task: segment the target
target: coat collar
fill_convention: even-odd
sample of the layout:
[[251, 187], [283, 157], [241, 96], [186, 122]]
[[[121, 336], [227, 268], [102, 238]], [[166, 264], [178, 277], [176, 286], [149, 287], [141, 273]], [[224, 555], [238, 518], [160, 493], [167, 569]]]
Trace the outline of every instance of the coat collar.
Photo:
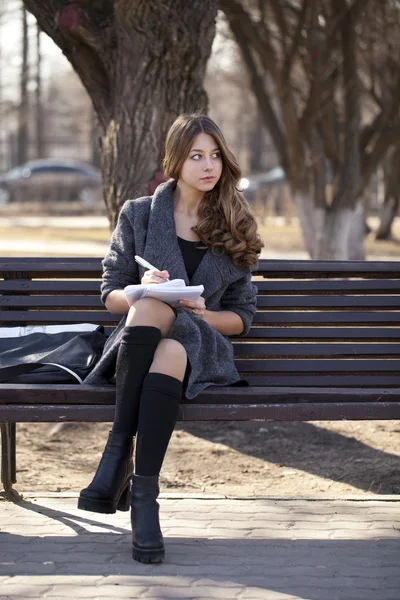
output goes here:
[[147, 261], [156, 266], [161, 270], [168, 268], [170, 279], [183, 279], [187, 285], [204, 285], [204, 297], [208, 296], [225, 284], [235, 280], [241, 270], [233, 265], [229, 256], [223, 255], [215, 256], [209, 248], [205, 253], [190, 282], [186, 270], [177, 238], [174, 216], [173, 192], [175, 185], [175, 180], [170, 180], [158, 186], [152, 198], [144, 256]]

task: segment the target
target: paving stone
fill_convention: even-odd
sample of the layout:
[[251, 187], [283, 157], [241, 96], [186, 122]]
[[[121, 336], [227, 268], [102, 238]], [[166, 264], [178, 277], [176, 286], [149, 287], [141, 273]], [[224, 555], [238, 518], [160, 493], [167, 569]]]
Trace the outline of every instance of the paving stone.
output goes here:
[[[348, 501], [312, 500], [205, 498], [160, 499], [160, 518], [166, 546], [166, 561], [161, 564], [142, 564], [132, 559], [129, 513], [102, 515], [80, 511], [76, 507], [76, 497], [56, 496], [35, 498], [17, 505], [7, 504], [1, 520], [0, 599], [40, 597], [51, 600], [87, 598], [187, 599], [216, 598], [242, 600], [398, 600], [400, 585], [399, 557], [400, 553], [399, 500], [393, 497], [390, 501]], [[38, 510], [33, 516], [32, 505]]]

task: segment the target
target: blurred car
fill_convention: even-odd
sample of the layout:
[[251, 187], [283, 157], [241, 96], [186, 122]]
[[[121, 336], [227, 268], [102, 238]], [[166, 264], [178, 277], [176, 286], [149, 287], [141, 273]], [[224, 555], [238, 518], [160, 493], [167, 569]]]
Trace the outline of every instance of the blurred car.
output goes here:
[[70, 201], [77, 200], [87, 204], [92, 204], [101, 199], [101, 190], [102, 180], [100, 170], [87, 163], [64, 159], [42, 159], [27, 162], [10, 170], [0, 176], [0, 204], [7, 204], [13, 202], [38, 201]]
[[250, 175], [241, 179], [239, 185], [250, 204], [255, 204], [256, 194], [259, 190], [267, 191], [273, 186], [286, 184], [286, 176], [282, 168], [278, 166], [270, 169], [265, 172]]

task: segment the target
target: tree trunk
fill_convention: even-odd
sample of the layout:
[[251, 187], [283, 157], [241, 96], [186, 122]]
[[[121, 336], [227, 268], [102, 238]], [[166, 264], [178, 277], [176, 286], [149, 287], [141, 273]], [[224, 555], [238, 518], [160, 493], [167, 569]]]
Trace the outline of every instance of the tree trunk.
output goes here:
[[27, 92], [28, 78], [28, 32], [27, 15], [26, 10], [22, 7], [22, 37], [21, 60], [20, 83], [20, 97], [18, 115], [18, 127], [17, 150], [17, 161], [19, 165], [27, 161], [28, 157], [28, 96]]
[[318, 231], [322, 230], [320, 227], [317, 231], [317, 223], [321, 218], [320, 213], [316, 211], [315, 207], [312, 202], [308, 193], [299, 191], [292, 188], [292, 196], [293, 202], [303, 235], [303, 238], [306, 249], [312, 259], [316, 253], [316, 249], [318, 242]]
[[249, 167], [250, 173], [254, 173], [261, 172], [263, 168], [264, 133], [263, 128], [263, 121], [259, 110], [257, 110], [254, 120], [253, 126], [249, 132], [247, 142], [249, 149]]
[[120, 208], [126, 200], [148, 193], [150, 183], [160, 170], [167, 130], [178, 114], [198, 110], [207, 111], [207, 98], [203, 86], [203, 79], [215, 32], [215, 20], [217, 12], [217, 0], [120, 0], [82, 5], [61, 0], [24, 0], [25, 6], [34, 14], [43, 30], [59, 45], [80, 77], [91, 98], [99, 120], [100, 148], [105, 200], [111, 229], [115, 226]]
[[321, 245], [319, 255], [313, 258], [325, 260], [348, 260], [348, 247], [351, 228], [352, 213], [352, 209], [346, 206], [342, 206], [334, 209], [328, 209], [326, 212], [323, 233], [323, 244]]
[[36, 101], [36, 158], [45, 158], [45, 149], [43, 133], [44, 133], [43, 104], [42, 106], [42, 74], [41, 72], [42, 68], [40, 36], [40, 28], [37, 23], [36, 30], [36, 89], [35, 93]]
[[391, 231], [392, 225], [394, 220], [397, 215], [399, 210], [399, 206], [400, 196], [395, 197], [388, 194], [389, 195], [385, 195], [385, 199], [379, 215], [380, 219], [380, 224], [375, 236], [377, 240], [388, 240], [393, 239]]
[[348, 260], [365, 260], [365, 256], [364, 241], [366, 233], [365, 218], [365, 204], [362, 198], [359, 198], [356, 204], [354, 211], [352, 212], [350, 233], [348, 241]]
[[398, 212], [400, 200], [400, 177], [399, 173], [400, 157], [400, 142], [389, 155], [386, 160], [384, 171], [384, 176], [385, 194], [380, 216], [380, 224], [376, 235], [376, 239], [392, 239], [391, 231], [392, 223]]

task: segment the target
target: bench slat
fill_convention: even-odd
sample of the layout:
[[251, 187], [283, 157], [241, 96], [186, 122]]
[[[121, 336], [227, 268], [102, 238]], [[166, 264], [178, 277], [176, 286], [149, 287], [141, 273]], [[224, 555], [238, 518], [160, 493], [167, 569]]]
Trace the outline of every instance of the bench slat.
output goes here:
[[360, 387], [369, 388], [386, 386], [387, 387], [400, 388], [400, 375], [384, 374], [378, 375], [366, 373], [355, 375], [350, 375], [345, 373], [337, 374], [293, 374], [289, 373], [281, 374], [255, 375], [244, 373], [240, 373], [241, 377], [249, 382], [250, 386], [266, 386], [266, 388], [280, 386], [300, 386], [305, 387], [309, 386], [320, 387], [324, 387], [328, 386], [339, 387], [345, 386], [350, 387]]
[[[179, 409], [177, 421], [305, 421], [328, 420], [365, 420], [400, 419], [400, 402], [366, 402], [326, 403], [320, 403], [244, 404], [210, 405], [205, 404], [201, 405], [182, 404]], [[72, 406], [68, 404], [52, 406], [31, 406], [25, 405], [6, 407], [0, 406], [0, 422], [66, 422], [70, 421], [87, 422], [112, 422], [114, 413], [114, 406], [82, 406]]]
[[52, 280], [39, 281], [35, 280], [11, 280], [0, 280], [0, 293], [11, 292], [27, 292], [32, 293], [41, 292], [45, 292], [49, 294], [66, 294], [79, 292], [86, 293], [91, 293], [99, 295], [101, 280], [89, 281], [76, 281], [66, 280], [62, 281]]
[[101, 301], [99, 295], [93, 296], [82, 295], [76, 296], [71, 295], [69, 296], [34, 295], [34, 296], [5, 295], [0, 297], [0, 306], [5, 308], [22, 307], [28, 307], [45, 308], [50, 307], [55, 309], [59, 307], [76, 308], [84, 307], [86, 308], [95, 309], [104, 308], [104, 305]]
[[[360, 277], [366, 279], [371, 278], [384, 279], [389, 273], [392, 278], [400, 278], [400, 263], [396, 261], [323, 261], [268, 259], [263, 259], [258, 261], [257, 269], [253, 271], [253, 275], [260, 274], [266, 278], [274, 279], [295, 278], [314, 278], [318, 279], [332, 277]], [[87, 277], [101, 277], [101, 258], [94, 257], [70, 258], [43, 258], [39, 257], [7, 258], [0, 258], [0, 277], [5, 279], [4, 274], [12, 273], [16, 271], [29, 272], [37, 277], [57, 277], [61, 274], [65, 277], [74, 277], [77, 272], [82, 276], [83, 272]]]
[[22, 325], [29, 324], [43, 324], [72, 323], [96, 323], [94, 324], [111, 323], [116, 324], [120, 321], [120, 316], [109, 313], [107, 310], [97, 311], [28, 311], [10, 311], [0, 311], [0, 322], [17, 322]]
[[390, 274], [390, 277], [400, 279], [400, 261], [344, 261], [292, 260], [285, 260], [281, 259], [277, 260], [264, 259], [259, 261], [257, 273], [261, 271], [264, 278], [269, 279], [301, 278], [320, 279], [338, 277], [360, 277], [364, 279], [383, 279]]
[[340, 294], [395, 294], [400, 292], [400, 280], [350, 280], [346, 279], [326, 280], [317, 280], [316, 279], [303, 281], [299, 280], [294, 281], [262, 280], [255, 280], [259, 294], [278, 295], [283, 295], [290, 294], [294, 295], [309, 294], [318, 294], [322, 293], [335, 295]]
[[314, 324], [325, 325], [348, 324], [367, 325], [387, 324], [400, 325], [400, 312], [357, 311], [345, 311], [295, 312], [281, 312], [257, 311], [253, 320], [253, 324], [264, 324], [277, 325], [282, 324], [289, 325]]
[[[309, 324], [330, 325], [343, 324], [372, 325], [385, 324], [400, 325], [400, 312], [354, 311], [344, 311], [336, 312], [330, 311], [322, 312], [281, 312], [257, 311], [253, 320], [253, 324], [276, 325], [296, 325]], [[48, 324], [85, 322], [92, 323], [118, 323], [120, 316], [108, 313], [105, 309], [101, 311], [58, 311], [54, 310], [44, 311], [33, 311], [6, 310], [0, 311], [0, 322], [17, 322], [21, 324]]]
[[[347, 327], [251, 327], [247, 336], [232, 336], [231, 339], [248, 340], [254, 339], [256, 341], [263, 339], [270, 341], [289, 340], [298, 341], [317, 341], [321, 340], [344, 341], [346, 340], [351, 341], [371, 340], [396, 341], [400, 340], [400, 327], [354, 327], [351, 326]], [[108, 334], [112, 332], [111, 328]]]
[[265, 358], [261, 359], [235, 359], [235, 364], [240, 372], [279, 373], [322, 373], [372, 373], [387, 372], [400, 373], [400, 360], [388, 359], [346, 359], [342, 360], [338, 359], [306, 359], [302, 358], [290, 359], [274, 359]]
[[327, 295], [323, 296], [257, 296], [257, 307], [270, 309], [275, 308], [279, 310], [286, 309], [291, 309], [295, 310], [304, 309], [350, 309], [354, 308], [367, 309], [373, 308], [381, 310], [388, 309], [395, 310], [400, 308], [400, 296], [342, 296]]
[[[259, 294], [278, 295], [292, 294], [293, 295], [329, 293], [336, 295], [341, 294], [395, 294], [400, 292], [400, 280], [331, 280], [325, 281], [321, 280], [293, 281], [271, 281], [255, 279], [254, 281], [258, 288]], [[82, 292], [99, 294], [101, 281], [100, 277], [98, 280], [75, 281], [71, 280], [41, 280], [19, 279], [0, 280], [0, 293], [24, 291], [33, 293], [38, 292], [47, 292], [51, 294]]]
[[241, 343], [233, 341], [234, 348], [236, 357], [252, 356], [271, 357], [281, 358], [286, 356], [299, 357], [313, 357], [330, 356], [351, 358], [357, 356], [375, 356], [379, 358], [393, 356], [400, 356], [400, 344], [395, 343], [379, 344], [368, 343], [352, 344], [335, 343], [327, 344], [320, 344], [316, 343], [312, 344], [299, 342], [288, 344], [277, 343], [273, 344], [261, 343]]
[[[263, 297], [257, 296], [257, 308], [297, 310], [304, 308], [311, 309], [350, 309], [355, 308], [366, 309], [400, 309], [400, 296], [385, 297], [373, 296], [354, 296], [350, 297], [334, 296], [303, 296], [289, 297], [285, 296]], [[98, 295], [85, 295], [32, 295], [6, 295], [0, 296], [0, 307], [32, 307], [41, 308], [51, 307], [55, 309], [65, 307], [72, 308], [87, 307], [92, 309], [105, 308]]]
[[[400, 402], [400, 391], [391, 389], [383, 386], [377, 389], [371, 389], [340, 387], [326, 387], [317, 389], [313, 387], [296, 387], [278, 386], [266, 388], [262, 386], [246, 387], [228, 387], [210, 386], [193, 399], [182, 398], [182, 402], [191, 404], [208, 403], [224, 404], [228, 402], [243, 403], [263, 403], [267, 401], [276, 402], [324, 402], [337, 400], [341, 402], [360, 401], [371, 401]], [[111, 404], [115, 402], [116, 386], [99, 386], [50, 384], [0, 384], [0, 404], [5, 401], [9, 404], [65, 404], [68, 398], [68, 403], [74, 404]]]

